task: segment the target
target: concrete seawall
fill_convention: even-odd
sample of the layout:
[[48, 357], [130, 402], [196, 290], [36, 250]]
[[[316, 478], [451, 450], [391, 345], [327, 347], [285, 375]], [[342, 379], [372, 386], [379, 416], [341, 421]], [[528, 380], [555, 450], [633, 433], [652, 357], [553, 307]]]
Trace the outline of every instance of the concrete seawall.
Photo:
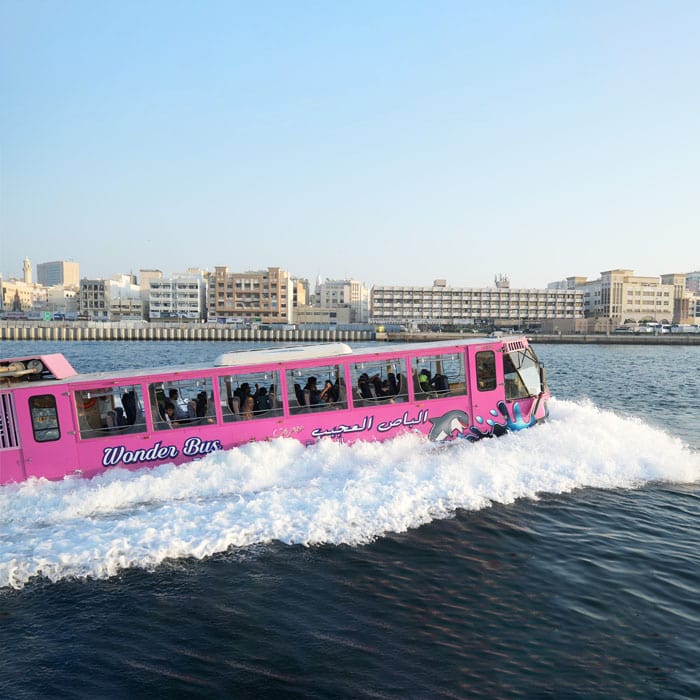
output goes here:
[[[347, 342], [351, 343], [377, 341], [402, 342], [422, 342], [482, 337], [468, 333], [376, 333], [368, 331], [290, 330], [261, 330], [237, 329], [223, 325], [194, 324], [153, 324], [125, 325], [105, 323], [26, 322], [0, 322], [0, 340], [19, 341], [200, 341], [251, 342]], [[532, 343], [612, 344], [623, 345], [700, 345], [700, 334], [678, 334], [644, 335], [622, 334], [576, 335], [539, 334], [531, 336]]]
[[[586, 334], [565, 335], [561, 334], [543, 334], [527, 335], [533, 344], [555, 343], [586, 344], [646, 345], [700, 345], [700, 333], [693, 334], [662, 334], [658, 335], [648, 334], [635, 335], [631, 334]], [[479, 337], [471, 334], [435, 333], [388, 333], [386, 334], [377, 334], [377, 340], [386, 340], [392, 342], [420, 342]]]
[[18, 323], [0, 322], [0, 340], [45, 341], [199, 341], [302, 342], [365, 342], [375, 340], [375, 332], [363, 331], [294, 330], [261, 330], [237, 329], [223, 325], [188, 325], [144, 324], [133, 326], [105, 323], [82, 323], [30, 322]]

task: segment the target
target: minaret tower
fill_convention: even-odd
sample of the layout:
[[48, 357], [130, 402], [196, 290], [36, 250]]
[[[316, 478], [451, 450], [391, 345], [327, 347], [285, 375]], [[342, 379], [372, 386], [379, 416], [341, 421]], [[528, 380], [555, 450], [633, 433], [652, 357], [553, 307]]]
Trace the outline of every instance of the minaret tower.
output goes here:
[[32, 266], [30, 261], [28, 257], [25, 257], [23, 265], [23, 279], [25, 284], [30, 285], [32, 284]]

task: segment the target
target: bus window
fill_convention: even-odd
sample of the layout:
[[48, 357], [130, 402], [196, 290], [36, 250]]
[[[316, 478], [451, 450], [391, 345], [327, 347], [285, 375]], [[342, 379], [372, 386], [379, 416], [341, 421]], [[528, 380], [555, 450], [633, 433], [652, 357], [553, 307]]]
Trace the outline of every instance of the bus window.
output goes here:
[[280, 416], [283, 412], [281, 398], [279, 394], [280, 379], [278, 371], [258, 371], [241, 373], [220, 377], [220, 393], [224, 422], [246, 419], [254, 419]]
[[412, 361], [412, 377], [416, 399], [421, 400], [466, 395], [466, 380], [464, 356], [462, 353], [444, 353], [444, 354], [414, 357]]
[[477, 385], [479, 391], [490, 391], [495, 389], [497, 385], [495, 359], [495, 355], [493, 351], [481, 351], [476, 353], [475, 359], [476, 363]]
[[524, 350], [517, 350], [504, 354], [504, 367], [505, 395], [507, 401], [535, 396], [542, 391], [539, 362], [531, 347]]
[[81, 438], [85, 439], [90, 438], [112, 436], [117, 432], [130, 433], [145, 432], [146, 428], [143, 407], [141, 385], [122, 385], [120, 386], [98, 387], [75, 392], [75, 401]]
[[55, 441], [60, 439], [60, 431], [55, 397], [52, 395], [40, 395], [29, 398], [29, 405], [32, 423], [34, 437], [37, 442], [42, 442]]
[[344, 367], [340, 365], [324, 365], [322, 366], [308, 367], [288, 371], [286, 376], [289, 407], [292, 414], [304, 412], [342, 409], [347, 408], [347, 394], [345, 382]]
[[189, 379], [171, 380], [150, 384], [149, 391], [154, 426], [156, 430], [185, 427], [216, 422], [215, 413], [212, 397], [211, 379], [207, 377], [194, 377]]
[[354, 406], [362, 406], [372, 402], [381, 402], [385, 403], [406, 402], [408, 398], [408, 391], [406, 377], [406, 361], [398, 358], [367, 361], [355, 363], [350, 366], [353, 398]]

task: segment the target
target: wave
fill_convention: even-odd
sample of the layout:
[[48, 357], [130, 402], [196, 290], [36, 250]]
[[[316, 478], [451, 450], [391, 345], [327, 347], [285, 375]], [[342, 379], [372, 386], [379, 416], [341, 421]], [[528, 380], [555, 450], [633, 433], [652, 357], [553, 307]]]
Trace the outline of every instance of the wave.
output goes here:
[[135, 472], [117, 469], [90, 480], [70, 479], [59, 482], [39, 480], [0, 487], [0, 587], [21, 588], [34, 577], [42, 576], [52, 581], [70, 578], [108, 578], [129, 567], [153, 569], [167, 559], [207, 557], [227, 550], [278, 541], [292, 545], [365, 544], [387, 532], [402, 532], [440, 518], [451, 517], [457, 509], [480, 510], [495, 502], [507, 504], [521, 498], [536, 499], [540, 493], [566, 493], [578, 488], [635, 488], [654, 481], [693, 483], [700, 480], [700, 455], [677, 438], [638, 419], [602, 410], [587, 402], [551, 400], [549, 423], [505, 438], [438, 446], [412, 434], [384, 443], [361, 443], [351, 446], [325, 441], [306, 449], [295, 440], [282, 438], [209, 455], [200, 461], [182, 466], [167, 465]]

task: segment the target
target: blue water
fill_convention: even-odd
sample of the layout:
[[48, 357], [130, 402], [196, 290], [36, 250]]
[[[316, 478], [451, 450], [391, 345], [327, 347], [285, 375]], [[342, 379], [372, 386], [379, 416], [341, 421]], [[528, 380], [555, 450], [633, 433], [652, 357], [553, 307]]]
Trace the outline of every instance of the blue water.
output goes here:
[[[700, 348], [542, 345], [537, 347], [553, 393], [550, 423], [506, 438], [440, 448], [409, 438], [384, 445], [299, 447], [291, 441], [272, 442], [212, 456], [194, 465], [112, 474], [106, 479], [0, 487], [0, 698], [139, 698], [143, 697], [320, 698], [700, 698]], [[217, 343], [41, 343], [41, 352], [62, 351], [80, 371], [210, 360], [223, 350]], [[3, 342], [0, 355], [22, 355], [36, 350], [37, 344]]]

